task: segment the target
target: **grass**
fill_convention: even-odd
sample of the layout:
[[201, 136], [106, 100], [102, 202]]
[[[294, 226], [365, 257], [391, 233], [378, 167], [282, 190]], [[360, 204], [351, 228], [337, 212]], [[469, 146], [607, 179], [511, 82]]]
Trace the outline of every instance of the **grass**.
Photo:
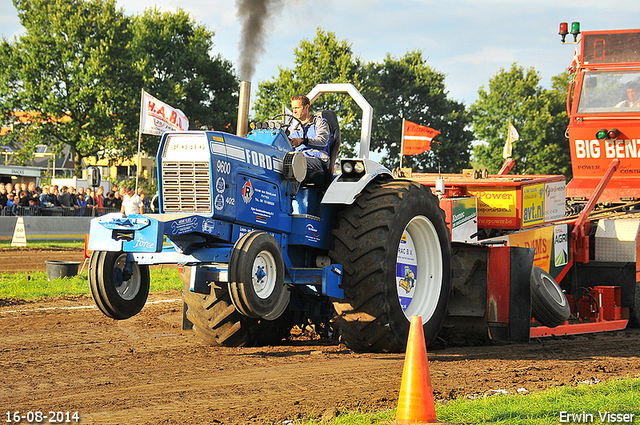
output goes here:
[[[75, 249], [84, 249], [84, 240], [76, 240], [28, 240], [27, 244], [27, 248], [52, 249], [62, 248]], [[11, 239], [2, 239], [0, 242], [0, 248], [11, 248]]]
[[[602, 384], [592, 385], [580, 384], [576, 387], [556, 387], [542, 392], [523, 395], [497, 395], [482, 397], [475, 399], [458, 399], [445, 403], [435, 403], [436, 415], [440, 422], [455, 424], [504, 424], [541, 425], [565, 423], [640, 423], [640, 379], [612, 380]], [[326, 422], [312, 421], [291, 422], [297, 425], [331, 424], [336, 425], [360, 425], [391, 424], [395, 423], [395, 410], [371, 413], [348, 412]]]
[[[594, 385], [580, 384], [576, 387], [557, 387], [542, 392], [525, 395], [484, 397], [477, 400], [456, 400], [450, 403], [438, 406], [437, 412], [439, 420], [447, 422], [460, 423], [523, 424], [539, 425], [546, 424], [589, 422], [596, 423], [609, 423], [600, 419], [600, 414], [604, 415], [608, 412], [615, 414], [634, 414], [635, 423], [640, 423], [640, 378], [624, 380], [613, 380], [602, 384]], [[582, 415], [580, 420], [577, 415]], [[592, 417], [593, 421], [588, 420]]]
[[[0, 273], [0, 298], [16, 298], [28, 300], [34, 300], [43, 298], [70, 295], [90, 294], [87, 265], [80, 275], [48, 281], [46, 272], [21, 273]], [[150, 267], [150, 292], [161, 292], [173, 289], [182, 289], [183, 284], [179, 277], [177, 266], [173, 265], [155, 266]]]

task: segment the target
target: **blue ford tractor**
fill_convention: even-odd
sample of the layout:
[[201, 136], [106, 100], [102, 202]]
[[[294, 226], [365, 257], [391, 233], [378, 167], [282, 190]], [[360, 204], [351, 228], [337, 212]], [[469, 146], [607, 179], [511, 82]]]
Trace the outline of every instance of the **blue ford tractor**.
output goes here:
[[[288, 137], [288, 127], [281, 119], [253, 124], [247, 134], [234, 135], [216, 131], [167, 132], [160, 141], [157, 157], [160, 214], [111, 214], [92, 219], [88, 249], [93, 251], [90, 261], [89, 280], [94, 301], [103, 313], [114, 319], [127, 319], [139, 313], [147, 299], [150, 281], [149, 265], [180, 264], [184, 290], [183, 328], [191, 328], [207, 344], [229, 346], [276, 344], [297, 324], [316, 324], [318, 328], [337, 334], [348, 347], [361, 351], [401, 351], [405, 348], [411, 315], [421, 315], [427, 344], [435, 340], [446, 314], [451, 284], [449, 235], [443, 210], [429, 188], [413, 181], [394, 178], [389, 170], [368, 158], [372, 108], [350, 83], [316, 86], [308, 96], [312, 103], [324, 92], [347, 92], [364, 109], [359, 159], [341, 159], [339, 172], [334, 174], [334, 165], [341, 139], [337, 115], [329, 110], [320, 112], [331, 126], [331, 161], [322, 175], [307, 175], [306, 158], [293, 150]], [[301, 187], [292, 195], [292, 185]]]

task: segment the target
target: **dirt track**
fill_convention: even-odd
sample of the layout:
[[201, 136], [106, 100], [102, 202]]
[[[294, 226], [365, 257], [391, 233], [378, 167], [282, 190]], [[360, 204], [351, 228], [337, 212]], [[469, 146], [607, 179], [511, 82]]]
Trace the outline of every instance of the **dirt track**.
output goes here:
[[[217, 348], [204, 346], [190, 331], [182, 331], [180, 324], [181, 310], [180, 293], [153, 294], [141, 314], [125, 321], [116, 321], [103, 316], [88, 297], [48, 300], [32, 303], [0, 300], [0, 327], [3, 337], [0, 343], [0, 403], [3, 415], [8, 411], [78, 411], [83, 424], [156, 424], [211, 423], [216, 424], [277, 423], [298, 418], [320, 417], [326, 412], [357, 409], [374, 410], [396, 407], [404, 356], [397, 354], [357, 354], [332, 341], [290, 341], [276, 347], [248, 348]], [[436, 400], [488, 393], [498, 390], [517, 392], [521, 387], [530, 392], [556, 386], [640, 376], [640, 330], [630, 329], [615, 333], [533, 341], [529, 344], [447, 348], [429, 351], [429, 366]]]
[[20, 272], [43, 271], [47, 270], [45, 261], [74, 261], [82, 263], [84, 260], [84, 254], [83, 250], [62, 248], [53, 250], [33, 248], [25, 247], [27, 248], [0, 248], [0, 272], [4, 273], [11, 272]]

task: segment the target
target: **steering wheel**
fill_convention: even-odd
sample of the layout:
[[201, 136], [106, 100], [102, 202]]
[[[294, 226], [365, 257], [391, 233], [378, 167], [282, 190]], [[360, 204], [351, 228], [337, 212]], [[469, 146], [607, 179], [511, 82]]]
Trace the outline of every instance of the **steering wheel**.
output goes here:
[[[288, 117], [293, 119], [297, 121], [301, 129], [303, 126], [302, 122], [298, 118], [291, 114], [285, 113], [281, 113], [283, 114], [278, 114], [273, 117], [272, 120], [274, 120], [280, 117]], [[284, 124], [283, 128], [285, 129], [287, 136], [290, 136], [290, 124]]]

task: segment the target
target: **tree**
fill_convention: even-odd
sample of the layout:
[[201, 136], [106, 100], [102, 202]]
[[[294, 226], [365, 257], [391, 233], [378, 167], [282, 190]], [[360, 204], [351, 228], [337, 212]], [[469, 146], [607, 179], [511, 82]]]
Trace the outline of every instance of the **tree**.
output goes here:
[[132, 114], [123, 104], [122, 99], [129, 96], [121, 87], [122, 83], [134, 77], [129, 47], [131, 39], [129, 20], [121, 11], [116, 9], [114, 0], [75, 0], [52, 2], [41, 0], [13, 0], [21, 23], [27, 32], [12, 44], [3, 38], [0, 63], [8, 70], [0, 75], [0, 107], [7, 117], [14, 111], [29, 111], [31, 118], [27, 124], [15, 128], [11, 137], [22, 142], [27, 152], [34, 149], [35, 144], [44, 143], [53, 146], [55, 151], [60, 151], [65, 144], [70, 146], [76, 165], [76, 175], [80, 174], [82, 157], [96, 154], [106, 146], [117, 146], [129, 137], [126, 114]]
[[388, 54], [382, 63], [369, 63], [366, 68], [365, 95], [373, 105], [375, 111], [372, 146], [377, 152], [388, 152], [382, 162], [393, 169], [399, 165], [402, 129], [402, 118], [431, 127], [441, 132], [432, 142], [430, 150], [422, 154], [404, 157], [403, 166], [411, 167], [430, 172], [461, 172], [461, 169], [469, 166], [470, 150], [472, 135], [466, 128], [470, 122], [470, 118], [463, 104], [447, 98], [444, 82], [444, 74], [437, 72], [427, 64], [420, 51], [412, 51], [397, 59]]
[[570, 174], [570, 163], [569, 146], [565, 136], [567, 117], [564, 102], [568, 88], [568, 75], [564, 74], [553, 78], [553, 90], [546, 90], [539, 85], [540, 77], [532, 67], [526, 70], [514, 63], [509, 71], [502, 69], [490, 80], [488, 93], [482, 86], [478, 92], [479, 98], [471, 107], [473, 118], [473, 128], [478, 140], [486, 143], [476, 146], [475, 154], [479, 162], [488, 168], [492, 172], [497, 172], [504, 161], [502, 154], [510, 122], [515, 126], [519, 134], [519, 140], [513, 143], [512, 154], [515, 164], [512, 174]]
[[566, 101], [571, 79], [574, 77], [566, 71], [551, 78], [552, 89], [547, 91], [547, 96], [549, 103], [549, 111], [553, 119], [547, 129], [548, 138], [554, 142], [547, 145], [548, 152], [546, 160], [549, 167], [549, 174], [564, 174], [569, 181], [572, 177], [572, 173], [569, 141], [566, 135], [567, 128], [569, 121], [566, 109]]
[[[223, 59], [220, 55], [212, 56], [214, 32], [194, 22], [181, 8], [174, 12], [160, 12], [154, 7], [133, 18], [132, 29], [133, 34], [132, 47], [136, 68], [141, 75], [136, 101], [140, 98], [140, 87], [164, 102], [183, 111], [190, 121], [190, 129], [206, 129], [229, 130], [237, 121], [238, 89], [238, 81], [233, 71], [230, 61]], [[158, 137], [150, 136], [145, 138], [145, 150], [153, 152], [157, 145]]]
[[[183, 11], [160, 13], [155, 8], [132, 18], [125, 16], [122, 10], [116, 9], [115, 0], [61, 0], [54, 2], [39, 0], [14, 0], [20, 20], [27, 32], [12, 42], [3, 39], [0, 48], [0, 108], [8, 119], [13, 111], [30, 111], [32, 120], [15, 128], [10, 137], [20, 143], [24, 157], [29, 157], [36, 144], [49, 144], [58, 152], [67, 144], [74, 156], [77, 176], [81, 175], [82, 157], [112, 155], [122, 159], [132, 157], [136, 152], [142, 88], [171, 105], [182, 109], [190, 120], [191, 126], [224, 129], [235, 117], [238, 84], [230, 63], [219, 56], [211, 56], [213, 32], [197, 24]], [[155, 152], [158, 140], [156, 136], [145, 137], [144, 146], [148, 152]]]
[[[351, 83], [361, 90], [360, 73], [362, 66], [360, 60], [354, 56], [350, 45], [345, 41], [339, 41], [334, 33], [325, 32], [318, 27], [315, 39], [311, 41], [305, 39], [301, 41], [300, 46], [294, 49], [294, 69], [285, 69], [279, 68], [279, 77], [273, 80], [260, 83], [254, 106], [257, 119], [267, 119], [283, 111], [283, 107], [289, 107], [291, 96], [298, 94], [306, 94], [319, 83]], [[342, 136], [342, 143], [341, 152], [348, 152], [352, 155], [356, 143], [360, 138], [360, 127], [359, 123], [362, 115], [359, 107], [351, 99], [348, 95], [327, 95], [322, 96], [312, 107], [313, 110], [330, 109], [336, 111], [339, 117]]]
[[[433, 144], [433, 151], [407, 158], [407, 163], [428, 171], [437, 171], [440, 165], [443, 171], [457, 171], [468, 165], [472, 135], [465, 128], [471, 121], [462, 104], [447, 99], [444, 84], [444, 76], [427, 66], [420, 51], [410, 52], [398, 60], [388, 55], [383, 63], [370, 63], [365, 65], [353, 55], [350, 45], [345, 41], [338, 41], [335, 34], [318, 29], [316, 37], [313, 41], [303, 40], [295, 50], [295, 65], [293, 69], [280, 69], [278, 78], [260, 84], [255, 109], [258, 119], [266, 119], [289, 105], [289, 98], [294, 94], [307, 93], [318, 83], [353, 83], [374, 108], [373, 131], [370, 149], [374, 151], [388, 153], [382, 162], [389, 166], [397, 165], [399, 157], [402, 117], [421, 124], [430, 125], [442, 132], [437, 141], [442, 145]], [[355, 155], [361, 129], [362, 111], [347, 95], [325, 95], [313, 105], [313, 109], [331, 109], [336, 111], [340, 119], [343, 144], [341, 155]]]

